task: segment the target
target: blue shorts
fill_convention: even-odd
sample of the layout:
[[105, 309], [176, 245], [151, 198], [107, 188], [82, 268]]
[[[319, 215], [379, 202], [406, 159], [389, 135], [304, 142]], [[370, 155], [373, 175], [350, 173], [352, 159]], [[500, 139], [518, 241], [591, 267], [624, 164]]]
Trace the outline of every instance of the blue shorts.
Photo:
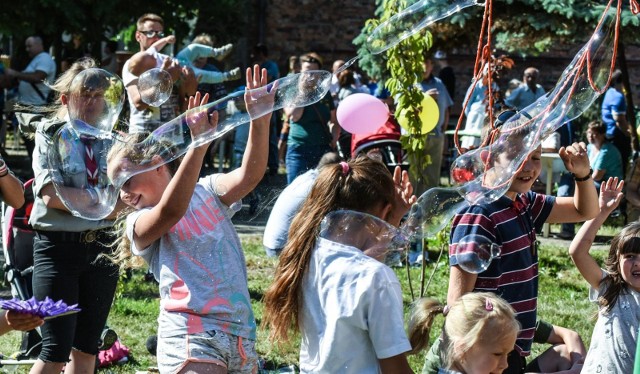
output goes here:
[[227, 368], [227, 373], [256, 373], [258, 368], [258, 357], [253, 340], [246, 339], [219, 331], [214, 330], [195, 334], [187, 334], [164, 338], [159, 337], [157, 346], [158, 368], [161, 373], [176, 373], [183, 369], [189, 362], [208, 363]]

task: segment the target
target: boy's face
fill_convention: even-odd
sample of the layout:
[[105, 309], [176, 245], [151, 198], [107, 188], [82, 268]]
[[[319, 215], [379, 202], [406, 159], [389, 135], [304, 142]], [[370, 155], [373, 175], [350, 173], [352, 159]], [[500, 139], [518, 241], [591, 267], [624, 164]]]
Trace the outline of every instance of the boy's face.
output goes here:
[[[541, 172], [542, 165], [541, 164], [541, 146], [538, 146], [535, 150], [528, 155], [525, 160], [521, 171], [514, 175], [510, 186], [507, 192], [507, 196], [514, 199], [517, 193], [525, 193], [531, 190], [532, 185], [539, 176]], [[499, 157], [504, 157], [502, 153]]]

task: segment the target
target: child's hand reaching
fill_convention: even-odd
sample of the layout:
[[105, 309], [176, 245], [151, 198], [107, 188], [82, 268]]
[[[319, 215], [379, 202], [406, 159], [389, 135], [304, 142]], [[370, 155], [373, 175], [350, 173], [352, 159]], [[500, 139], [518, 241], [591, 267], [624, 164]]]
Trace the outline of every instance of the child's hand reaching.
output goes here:
[[[275, 82], [271, 85], [267, 85], [267, 69], [260, 69], [259, 65], [255, 64], [252, 71], [251, 67], [246, 69], [246, 84], [247, 90], [244, 97], [246, 105], [246, 109], [252, 120], [259, 118], [267, 114], [271, 114], [275, 99], [275, 92], [277, 88], [277, 83]], [[265, 118], [270, 119], [270, 117], [266, 117]]]
[[600, 214], [605, 214], [603, 215], [609, 216], [610, 213], [617, 208], [622, 199], [624, 195], [622, 191], [624, 185], [624, 181], [619, 181], [617, 177], [612, 179], [611, 176], [608, 180], [603, 182], [600, 187], [599, 206], [600, 210]]
[[[212, 133], [217, 125], [218, 119], [218, 114], [216, 110], [209, 115], [207, 107], [200, 107], [207, 104], [209, 97], [208, 93], [201, 97], [200, 93], [196, 92], [195, 96], [189, 97], [188, 106], [188, 110], [186, 114], [186, 122], [189, 127], [192, 138], [195, 141], [198, 137], [202, 137], [203, 134]], [[202, 144], [204, 145], [209, 143], [214, 139], [212, 139]]]
[[582, 142], [578, 143], [574, 143], [569, 146], [560, 148], [559, 154], [564, 163], [566, 170], [581, 178], [587, 176], [590, 172], [590, 166], [585, 143]]
[[165, 43], [170, 44], [174, 44], [176, 42], [176, 38], [175, 35], [169, 35], [163, 38]]
[[396, 227], [399, 226], [401, 220], [404, 215], [417, 200], [417, 197], [413, 193], [413, 188], [408, 175], [407, 171], [402, 171], [400, 167], [396, 166], [394, 170], [393, 178], [396, 191], [395, 192], [395, 200], [393, 203], [392, 211], [389, 218], [388, 222]]

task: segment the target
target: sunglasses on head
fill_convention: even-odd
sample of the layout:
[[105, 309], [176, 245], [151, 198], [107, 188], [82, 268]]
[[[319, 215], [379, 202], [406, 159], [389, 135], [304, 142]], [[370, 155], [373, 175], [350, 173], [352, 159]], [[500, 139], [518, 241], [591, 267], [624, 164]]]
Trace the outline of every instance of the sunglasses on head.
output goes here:
[[163, 31], [159, 31], [150, 30], [146, 31], [138, 31], [143, 34], [148, 38], [152, 38], [157, 36], [157, 37], [161, 38], [165, 35]]
[[531, 117], [527, 112], [521, 111], [521, 112], [514, 110], [505, 110], [500, 113], [497, 116], [494, 122], [494, 126], [495, 128], [499, 128], [500, 127], [510, 119], [517, 114], [520, 114], [528, 119], [531, 119]]

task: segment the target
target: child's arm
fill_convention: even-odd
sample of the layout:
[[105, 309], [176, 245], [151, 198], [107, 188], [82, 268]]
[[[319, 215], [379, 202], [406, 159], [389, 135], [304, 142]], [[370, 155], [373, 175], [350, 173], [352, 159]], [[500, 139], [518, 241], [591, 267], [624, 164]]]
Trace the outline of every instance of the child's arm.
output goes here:
[[589, 250], [592, 245], [598, 230], [612, 211], [618, 206], [623, 196], [622, 189], [624, 182], [622, 181], [618, 182], [618, 178], [609, 178], [607, 181], [602, 183], [599, 201], [600, 212], [595, 218], [584, 223], [571, 243], [569, 253], [573, 261], [580, 272], [585, 279], [594, 289], [598, 289], [602, 276], [602, 271], [598, 264], [589, 253]]
[[[175, 174], [170, 180], [158, 204], [148, 211], [141, 214], [136, 221], [134, 231], [134, 240], [136, 247], [141, 249], [146, 248], [161, 237], [185, 215], [191, 200], [200, 172], [200, 168], [208, 147], [209, 142], [196, 147], [189, 148]], [[206, 104], [208, 100], [208, 93], [200, 101], [200, 94], [196, 93], [195, 97], [189, 98], [189, 108], [194, 111], [186, 113], [186, 120], [190, 128], [192, 138], [196, 138], [200, 134], [205, 133], [217, 125], [218, 116], [216, 111], [209, 115], [206, 110], [198, 111], [192, 109], [198, 106]]]
[[477, 278], [477, 274], [467, 272], [457, 266], [450, 266], [450, 276], [447, 297], [447, 305], [451, 305], [462, 296], [467, 293], [473, 291]]
[[[224, 204], [229, 205], [241, 199], [254, 189], [263, 177], [266, 170], [271, 112], [258, 118], [252, 118], [246, 147], [240, 167], [228, 173], [219, 175], [216, 182], [216, 189], [226, 192], [219, 198]], [[253, 111], [263, 111], [273, 106], [276, 87], [270, 87], [271, 92], [267, 92], [267, 69], [261, 69], [257, 64], [252, 68], [246, 68], [246, 85], [248, 91], [255, 90], [263, 87], [264, 92], [257, 93], [254, 99], [249, 92], [245, 92], [245, 101], [249, 114]]]
[[174, 35], [170, 35], [159, 39], [155, 42], [152, 44], [150, 48], [154, 48], [158, 52], [162, 50], [167, 44], [174, 44], [176, 40], [176, 38]]
[[406, 358], [405, 353], [384, 359], [379, 359], [378, 361], [380, 365], [381, 373], [385, 374], [398, 373], [414, 373], [410, 367]]
[[590, 166], [585, 144], [583, 143], [576, 143], [567, 147], [563, 147], [559, 150], [559, 154], [563, 161], [567, 170], [572, 173], [578, 178], [589, 177], [585, 181], [575, 181], [575, 192], [573, 197], [558, 197], [546, 221], [549, 223], [582, 222], [595, 217], [598, 212], [598, 199], [597, 192], [590, 174]]

